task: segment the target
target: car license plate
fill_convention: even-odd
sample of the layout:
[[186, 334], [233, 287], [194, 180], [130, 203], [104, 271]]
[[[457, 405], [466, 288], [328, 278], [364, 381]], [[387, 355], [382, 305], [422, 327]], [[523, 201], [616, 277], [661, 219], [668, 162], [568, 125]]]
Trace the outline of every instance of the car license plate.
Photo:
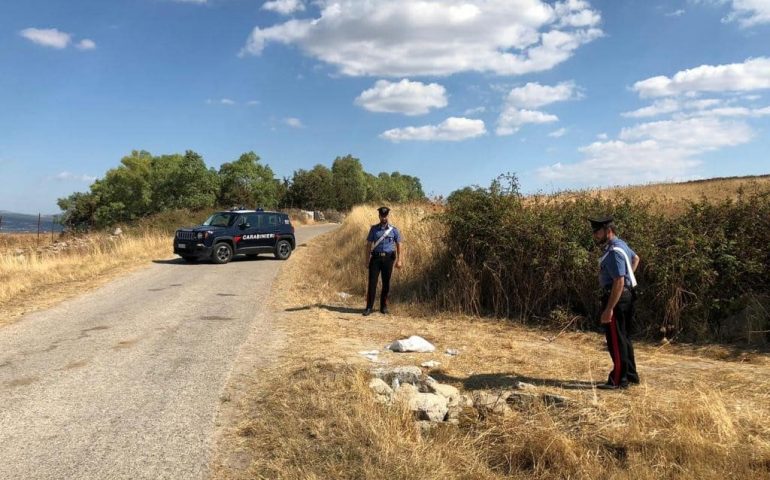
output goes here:
[[179, 249], [185, 249], [186, 247], [186, 245], [182, 243], [179, 243], [178, 246]]

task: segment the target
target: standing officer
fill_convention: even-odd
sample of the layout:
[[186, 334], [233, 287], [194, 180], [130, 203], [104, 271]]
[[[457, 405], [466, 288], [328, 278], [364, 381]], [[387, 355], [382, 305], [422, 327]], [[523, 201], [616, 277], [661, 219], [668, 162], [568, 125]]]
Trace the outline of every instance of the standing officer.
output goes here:
[[603, 309], [600, 319], [605, 331], [608, 349], [613, 361], [613, 369], [610, 373], [607, 383], [597, 387], [604, 389], [628, 388], [629, 383], [638, 384], [640, 379], [636, 369], [633, 347], [627, 330], [633, 318], [636, 295], [633, 289], [637, 283], [634, 273], [641, 259], [626, 243], [616, 236], [616, 228], [612, 217], [601, 218], [589, 218], [592, 227], [595, 244], [603, 247], [603, 255], [599, 261], [600, 270], [599, 279], [603, 291], [602, 302]]
[[389, 208], [385, 207], [378, 208], [380, 223], [371, 226], [367, 239], [366, 261], [368, 268], [368, 279], [367, 302], [363, 315], [367, 316], [371, 314], [374, 303], [379, 276], [382, 275], [382, 287], [380, 301], [380, 311], [384, 314], [388, 313], [387, 303], [390, 286], [390, 281], [394, 263], [397, 268], [402, 268], [401, 237], [399, 230], [388, 222]]

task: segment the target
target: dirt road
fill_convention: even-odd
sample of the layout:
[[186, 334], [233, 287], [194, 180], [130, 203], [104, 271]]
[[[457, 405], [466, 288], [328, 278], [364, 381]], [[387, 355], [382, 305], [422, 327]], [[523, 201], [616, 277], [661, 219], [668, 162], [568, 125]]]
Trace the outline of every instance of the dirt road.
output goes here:
[[[208, 263], [189, 265], [177, 260], [161, 261], [86, 295], [65, 302], [49, 310], [29, 315], [0, 331], [0, 478], [51, 479], [71, 478], [192, 479], [207, 477], [213, 436], [231, 372], [239, 370], [239, 356], [246, 343], [259, 341], [259, 350], [267, 353], [278, 340], [266, 303], [275, 277], [282, 263], [265, 255], [256, 260], [238, 259], [225, 267]], [[333, 225], [297, 228], [298, 245], [332, 229]]]

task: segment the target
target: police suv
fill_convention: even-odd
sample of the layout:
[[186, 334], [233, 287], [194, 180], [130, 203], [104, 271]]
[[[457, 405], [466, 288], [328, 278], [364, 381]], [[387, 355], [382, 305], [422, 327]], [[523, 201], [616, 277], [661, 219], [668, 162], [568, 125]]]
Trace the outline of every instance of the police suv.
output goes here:
[[174, 240], [174, 253], [190, 262], [209, 257], [214, 263], [221, 264], [228, 263], [234, 255], [243, 254], [253, 258], [262, 253], [273, 253], [277, 259], [284, 260], [288, 259], [296, 245], [295, 241], [294, 228], [287, 214], [269, 211], [236, 209], [238, 210], [215, 212], [202, 225], [190, 228], [177, 229]]

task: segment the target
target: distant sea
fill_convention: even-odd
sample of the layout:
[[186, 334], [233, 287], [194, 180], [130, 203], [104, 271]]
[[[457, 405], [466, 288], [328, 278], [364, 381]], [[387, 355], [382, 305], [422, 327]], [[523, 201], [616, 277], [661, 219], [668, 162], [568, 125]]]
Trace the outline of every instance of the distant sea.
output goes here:
[[[2, 217], [2, 221], [0, 224], [0, 234], [7, 233], [34, 233], [38, 231], [38, 216], [14, 213], [4, 211], [0, 211], [0, 217]], [[53, 222], [55, 217], [48, 215], [43, 215], [41, 219], [40, 227], [41, 231], [50, 233], [52, 229], [56, 232], [60, 232], [64, 229], [57, 223]]]

